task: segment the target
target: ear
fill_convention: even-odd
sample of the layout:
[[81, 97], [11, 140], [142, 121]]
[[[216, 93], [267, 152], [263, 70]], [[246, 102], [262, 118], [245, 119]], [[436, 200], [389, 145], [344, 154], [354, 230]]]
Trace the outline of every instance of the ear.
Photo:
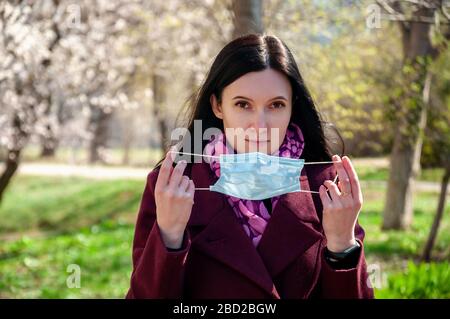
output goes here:
[[220, 119], [223, 119], [222, 107], [218, 102], [216, 97], [213, 93], [210, 98], [210, 104], [211, 102], [212, 109], [216, 117]]

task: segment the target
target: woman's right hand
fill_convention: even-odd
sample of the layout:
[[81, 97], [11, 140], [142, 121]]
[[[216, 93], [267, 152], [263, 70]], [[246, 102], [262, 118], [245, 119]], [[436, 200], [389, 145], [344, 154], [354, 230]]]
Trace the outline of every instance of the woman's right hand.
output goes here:
[[187, 164], [184, 160], [177, 163], [173, 169], [172, 164], [174, 155], [169, 150], [161, 166], [155, 187], [156, 215], [156, 220], [160, 230], [165, 246], [169, 248], [176, 249], [181, 247], [185, 230], [192, 210], [195, 187], [193, 181], [183, 174]]

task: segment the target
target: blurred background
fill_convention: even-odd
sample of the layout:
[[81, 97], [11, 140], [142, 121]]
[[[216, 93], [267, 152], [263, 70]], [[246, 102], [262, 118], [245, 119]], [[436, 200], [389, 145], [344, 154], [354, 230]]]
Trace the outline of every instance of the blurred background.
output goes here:
[[180, 124], [177, 116], [200, 85], [215, 56], [225, 44], [237, 36], [250, 32], [262, 32], [279, 36], [290, 48], [323, 116], [337, 127], [345, 140], [346, 152], [353, 159], [362, 184], [365, 203], [358, 222], [366, 229], [365, 247], [371, 282], [377, 298], [450, 298], [450, 209], [447, 187], [450, 171], [450, 5], [450, 1], [392, 0], [367, 1], [339, 0], [150, 0], [45, 0], [11, 1], [1, 0], [0, 10], [0, 298], [123, 298], [128, 288], [131, 271], [131, 249], [135, 221], [147, 175], [162, 155], [162, 147], [169, 141], [171, 130]]

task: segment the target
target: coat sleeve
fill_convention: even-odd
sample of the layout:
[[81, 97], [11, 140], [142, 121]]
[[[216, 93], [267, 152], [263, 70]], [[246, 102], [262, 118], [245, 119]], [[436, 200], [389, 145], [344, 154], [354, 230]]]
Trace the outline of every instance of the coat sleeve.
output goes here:
[[333, 269], [325, 259], [326, 240], [323, 241], [320, 254], [320, 276], [318, 284], [319, 286], [319, 297], [322, 298], [332, 299], [365, 298], [374, 298], [374, 294], [373, 289], [370, 284], [364, 253], [364, 247], [363, 243], [364, 237], [364, 229], [357, 223], [355, 230], [355, 236], [361, 247], [358, 262], [354, 268], [344, 269]]
[[[364, 240], [365, 234], [364, 230], [357, 221], [355, 228], [355, 236], [361, 247], [359, 258], [355, 267], [347, 269], [335, 269], [329, 265], [325, 258], [326, 238], [321, 241], [320, 254], [318, 261], [318, 265], [320, 270], [319, 278], [314, 295], [319, 298], [334, 299], [365, 298], [374, 298], [374, 294], [373, 289], [370, 284], [364, 252]], [[309, 171], [312, 189], [317, 190], [326, 179], [333, 180], [336, 174], [332, 166], [327, 167], [329, 168], [319, 171]], [[313, 197], [320, 221], [322, 221], [322, 212], [323, 208], [320, 199]]]
[[127, 299], [138, 298], [152, 298], [156, 299], [167, 298], [180, 298], [182, 295], [185, 263], [191, 246], [191, 239], [188, 229], [185, 230], [182, 246], [179, 250], [173, 251], [169, 251], [164, 244], [160, 232], [156, 219], [156, 207], [154, 193], [154, 189], [159, 171], [155, 169], [148, 175], [138, 214], [133, 243], [132, 253], [133, 269], [132, 271], [129, 290], [126, 296]]

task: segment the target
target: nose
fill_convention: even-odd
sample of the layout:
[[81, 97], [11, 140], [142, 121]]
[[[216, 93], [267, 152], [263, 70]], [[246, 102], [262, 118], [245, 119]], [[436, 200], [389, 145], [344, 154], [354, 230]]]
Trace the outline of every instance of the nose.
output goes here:
[[265, 110], [260, 110], [257, 112], [255, 112], [252, 122], [251, 128], [253, 128], [259, 139], [263, 140], [266, 139], [266, 138], [268, 134], [267, 130], [268, 126], [267, 120], [267, 114], [263, 111]]
[[252, 122], [252, 128], [253, 128], [259, 133], [260, 130], [264, 131], [264, 129], [267, 129], [267, 120], [266, 115], [264, 111], [257, 111], [259, 112], [255, 112]]

